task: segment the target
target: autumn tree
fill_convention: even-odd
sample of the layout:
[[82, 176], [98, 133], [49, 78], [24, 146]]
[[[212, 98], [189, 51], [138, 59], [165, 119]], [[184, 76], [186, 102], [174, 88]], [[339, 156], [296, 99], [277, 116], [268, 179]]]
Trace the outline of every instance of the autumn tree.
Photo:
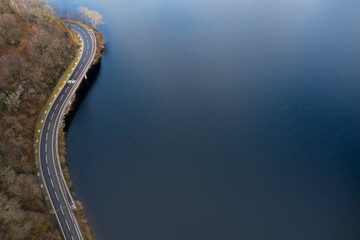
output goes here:
[[5, 40], [0, 36], [0, 48], [2, 48], [6, 46], [7, 45]]
[[19, 53], [15, 52], [11, 52], [7, 55], [1, 56], [0, 59], [0, 82], [4, 82], [9, 86], [9, 90], [12, 90], [16, 88], [16, 86], [28, 78], [29, 76], [30, 65]]
[[[67, 25], [54, 14], [61, 13], [60, 9], [48, 6], [45, 0], [0, 0], [0, 236], [0, 240], [15, 239], [27, 239], [31, 240], [40, 239], [50, 240], [61, 239], [61, 236], [52, 217], [46, 210], [37, 172], [39, 167], [35, 165], [34, 152], [34, 130], [40, 110], [45, 103], [57, 81], [75, 57], [77, 46]], [[67, 11], [62, 11], [70, 18], [80, 19], [80, 12], [75, 10]]]
[[45, 8], [45, 9], [49, 7], [49, 6], [45, 4], [45, 1], [39, 0], [2, 0], [7, 6], [12, 11], [19, 14], [32, 14], [40, 9]]
[[4, 240], [5, 239], [22, 239], [26, 238], [31, 226], [26, 221], [26, 214], [21, 208], [20, 204], [13, 198], [8, 198], [5, 194], [0, 193], [0, 232]]
[[1, 15], [0, 16], [0, 36], [5, 40], [8, 45], [13, 45], [17, 46], [19, 43], [21, 35], [18, 26], [18, 24], [14, 16], [10, 14], [3, 14]]

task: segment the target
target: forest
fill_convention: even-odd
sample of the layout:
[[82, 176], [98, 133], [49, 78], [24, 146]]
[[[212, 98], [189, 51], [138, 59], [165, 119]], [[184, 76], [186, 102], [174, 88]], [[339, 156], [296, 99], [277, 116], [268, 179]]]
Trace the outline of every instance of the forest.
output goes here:
[[38, 170], [35, 164], [33, 141], [35, 124], [40, 111], [59, 78], [75, 57], [77, 46], [73, 39], [69, 28], [57, 15], [53, 8], [40, 0], [0, 0], [0, 7], [0, 154], [0, 239], [62, 239], [52, 215], [47, 207], [40, 185], [41, 181], [37, 174]]

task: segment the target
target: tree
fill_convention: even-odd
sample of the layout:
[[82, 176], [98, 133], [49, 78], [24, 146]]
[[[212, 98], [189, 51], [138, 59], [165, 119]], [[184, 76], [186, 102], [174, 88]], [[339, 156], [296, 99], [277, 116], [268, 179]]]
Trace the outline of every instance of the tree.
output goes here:
[[14, 16], [10, 14], [3, 14], [1, 15], [0, 16], [0, 36], [5, 40], [8, 45], [13, 45], [17, 46], [19, 44], [21, 35], [18, 26], [18, 24]]
[[90, 18], [94, 28], [98, 27], [96, 26], [99, 25], [104, 24], [103, 18], [101, 14], [99, 12], [95, 11], [90, 11]]
[[98, 12], [94, 10], [89, 10], [88, 8], [84, 7], [80, 7], [77, 9], [81, 12], [81, 16], [84, 24], [88, 20], [90, 20], [90, 22], [93, 26], [95, 28], [98, 26], [96, 25], [104, 24], [103, 18], [101, 14]]
[[5, 194], [0, 193], [0, 231], [5, 239], [24, 239], [29, 231], [30, 230], [29, 226], [24, 227], [24, 221], [26, 214], [21, 208], [20, 204], [13, 198], [8, 198]]
[[89, 17], [88, 18], [88, 13], [90, 10], [85, 7], [79, 7], [78, 10], [80, 11], [81, 15], [82, 22], [85, 24], [87, 20]]
[[11, 52], [7, 55], [1, 56], [0, 59], [0, 72], [1, 80], [5, 82], [13, 88], [25, 80], [29, 78], [30, 65], [19, 53], [15, 52]]
[[0, 36], [0, 48], [5, 47], [7, 45], [5, 40]]
[[[56, 81], [73, 60], [76, 52], [76, 44], [68, 34], [69, 27], [54, 15], [58, 8], [51, 8], [46, 5], [46, 0], [0, 0], [0, 239], [42, 239], [51, 240], [62, 239], [53, 219], [46, 210], [37, 174], [38, 170], [34, 160], [34, 130], [38, 114]], [[70, 17], [77, 16], [80, 21], [80, 12], [68, 11]]]

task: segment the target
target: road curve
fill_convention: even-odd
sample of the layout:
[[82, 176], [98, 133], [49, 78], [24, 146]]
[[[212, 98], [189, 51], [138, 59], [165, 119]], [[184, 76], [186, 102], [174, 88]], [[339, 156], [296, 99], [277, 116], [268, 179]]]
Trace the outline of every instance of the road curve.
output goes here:
[[84, 26], [74, 22], [66, 21], [69, 27], [78, 33], [82, 41], [81, 55], [72, 73], [64, 86], [51, 104], [49, 109], [46, 113], [46, 117], [42, 121], [43, 124], [40, 132], [39, 149], [38, 148], [40, 170], [44, 185], [61, 230], [65, 240], [82, 240], [83, 238], [78, 224], [73, 211], [75, 205], [71, 195], [64, 179], [60, 165], [57, 140], [59, 127], [68, 104], [85, 75], [88, 69], [90, 68], [95, 56], [96, 46], [96, 40], [93, 32]]

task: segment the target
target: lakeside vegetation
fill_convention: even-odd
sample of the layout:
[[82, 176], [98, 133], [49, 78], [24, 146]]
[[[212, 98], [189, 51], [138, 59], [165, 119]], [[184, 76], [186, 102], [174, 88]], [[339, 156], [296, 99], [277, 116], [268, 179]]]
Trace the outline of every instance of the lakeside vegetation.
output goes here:
[[[0, 0], [0, 7], [0, 155], [0, 239], [62, 239], [54, 217], [51, 213], [40, 186], [41, 181], [37, 174], [39, 170], [35, 164], [34, 153], [34, 129], [41, 110], [59, 80], [74, 59], [79, 46], [72, 36], [72, 31], [59, 17], [59, 12], [40, 0]], [[102, 35], [96, 31], [97, 40], [103, 45]]]

